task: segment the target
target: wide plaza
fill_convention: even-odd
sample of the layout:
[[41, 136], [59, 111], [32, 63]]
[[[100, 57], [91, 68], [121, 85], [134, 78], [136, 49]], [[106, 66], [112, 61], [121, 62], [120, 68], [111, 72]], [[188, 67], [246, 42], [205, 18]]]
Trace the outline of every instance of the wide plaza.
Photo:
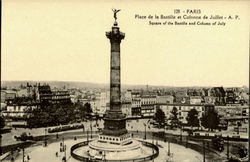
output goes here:
[[[31, 161], [41, 161], [42, 158], [46, 161], [62, 161], [62, 159], [65, 154], [68, 161], [77, 161], [71, 157], [70, 153], [70, 149], [74, 144], [88, 140], [97, 138], [97, 134], [99, 133], [98, 128], [103, 128], [103, 120], [94, 120], [81, 123], [84, 125], [84, 129], [80, 129], [72, 130], [56, 133], [48, 133], [48, 128], [42, 128], [28, 129], [20, 128], [12, 129], [10, 133], [3, 134], [2, 146], [13, 144], [24, 143], [21, 141], [17, 141], [13, 136], [18, 136], [25, 132], [34, 136], [42, 136], [46, 135], [48, 144], [45, 148], [44, 145], [44, 141], [42, 140], [35, 143], [29, 147], [25, 148], [24, 154], [27, 161], [27, 157], [28, 155]], [[189, 147], [186, 148], [185, 146], [170, 142], [170, 150], [171, 156], [168, 156], [168, 141], [158, 138], [152, 136], [153, 133], [161, 132], [165, 132], [172, 139], [178, 138], [183, 135], [183, 141], [188, 134], [186, 132], [179, 129], [174, 130], [166, 129], [160, 129], [149, 123], [153, 120], [151, 119], [135, 119], [133, 120], [127, 120], [126, 126], [129, 132], [133, 134], [133, 138], [142, 140], [146, 137], [146, 141], [156, 144], [160, 148], [159, 155], [154, 161], [160, 161], [170, 159], [174, 161], [203, 161], [202, 148], [202, 144], [198, 142], [192, 141], [188, 141], [189, 144], [193, 143], [197, 145], [201, 145], [200, 151], [196, 151]], [[1, 161], [10, 161], [11, 157], [14, 156], [15, 161], [23, 161], [23, 154], [22, 150], [18, 151], [14, 151], [13, 155], [11, 155], [10, 152], [6, 153], [1, 156]], [[66, 146], [66, 152], [60, 152], [60, 143], [62, 143], [63, 139]], [[222, 152], [217, 154], [215, 158], [222, 157], [226, 158], [226, 149]], [[207, 153], [206, 158], [211, 159], [211, 153]], [[224, 133], [233, 134], [229, 130], [220, 133]], [[56, 138], [56, 134], [58, 134], [58, 139]], [[56, 151], [59, 154], [56, 157]], [[245, 142], [242, 144], [247, 145], [247, 143]], [[243, 136], [242, 134], [239, 135]]]

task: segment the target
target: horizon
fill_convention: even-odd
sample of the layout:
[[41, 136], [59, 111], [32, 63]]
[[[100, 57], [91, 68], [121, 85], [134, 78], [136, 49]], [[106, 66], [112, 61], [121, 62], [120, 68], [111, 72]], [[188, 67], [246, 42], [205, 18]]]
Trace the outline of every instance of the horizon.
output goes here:
[[[163, 87], [223, 87], [227, 88], [234, 87], [245, 87], [249, 88], [249, 85], [242, 85], [234, 86], [216, 85], [212, 85], [208, 86], [202, 85], [182, 85], [178, 86], [172, 85], [161, 85], [145, 84], [129, 84], [123, 83], [125, 84], [121, 84], [121, 87], [125, 85], [126, 86], [146, 86], [144, 87], [148, 86]], [[1, 85], [3, 81], [4, 82], [25, 82], [29, 83], [31, 82], [35, 82], [39, 83], [40, 82], [44, 83], [48, 82], [46, 83], [53, 82], [63, 82], [80, 83], [92, 84], [96, 84], [103, 85], [101, 84], [107, 85], [105, 84], [109, 85], [110, 83], [91, 82], [81, 81], [74, 81], [52, 80], [1, 80]]]

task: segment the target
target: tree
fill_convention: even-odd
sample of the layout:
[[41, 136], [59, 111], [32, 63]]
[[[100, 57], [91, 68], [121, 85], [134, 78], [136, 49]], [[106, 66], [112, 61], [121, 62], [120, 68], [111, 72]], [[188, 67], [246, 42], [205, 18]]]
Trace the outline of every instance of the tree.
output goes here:
[[212, 129], [217, 129], [219, 124], [220, 120], [218, 113], [213, 109], [210, 109], [202, 115], [201, 121], [201, 125], [206, 128], [207, 128], [212, 131], [214, 130]]
[[163, 126], [164, 126], [165, 120], [165, 113], [161, 110], [163, 109], [158, 108], [156, 111], [155, 116], [154, 114], [154, 119], [158, 124], [160, 127]]
[[80, 115], [82, 119], [89, 118], [92, 112], [91, 106], [88, 102], [83, 105], [83, 106], [79, 104], [78, 107], [80, 114]]
[[27, 110], [30, 111], [32, 115], [28, 118], [27, 123], [29, 127], [39, 127], [54, 126], [62, 124], [67, 124], [70, 122], [75, 120], [75, 105], [72, 103], [63, 103], [51, 104], [47, 103], [49, 104], [44, 104], [40, 107], [37, 108], [33, 110]]
[[171, 126], [172, 128], [177, 127], [180, 125], [180, 122], [178, 118], [178, 111], [176, 107], [173, 107], [172, 111], [171, 112], [172, 114], [170, 118], [171, 122]]
[[89, 115], [93, 112], [92, 111], [91, 106], [88, 102], [87, 103], [86, 102], [84, 106], [84, 110], [88, 116]]
[[197, 112], [197, 110], [193, 108], [193, 109], [190, 110], [187, 115], [186, 119], [188, 123], [189, 127], [190, 125], [193, 130], [193, 127], [199, 127], [198, 110]]
[[5, 124], [5, 121], [3, 117], [1, 115], [0, 118], [0, 128], [4, 128]]

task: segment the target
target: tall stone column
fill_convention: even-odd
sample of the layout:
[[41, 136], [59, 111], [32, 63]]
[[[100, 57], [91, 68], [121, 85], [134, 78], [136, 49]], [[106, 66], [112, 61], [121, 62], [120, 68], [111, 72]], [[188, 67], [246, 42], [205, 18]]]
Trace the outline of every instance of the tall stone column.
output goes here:
[[104, 120], [104, 127], [103, 134], [119, 136], [127, 133], [126, 126], [126, 119], [124, 114], [122, 114], [121, 107], [121, 87], [120, 82], [121, 78], [120, 71], [120, 44], [122, 39], [124, 39], [125, 35], [124, 33], [120, 32], [119, 27], [118, 28], [116, 21], [113, 26], [111, 31], [106, 33], [107, 38], [110, 40], [111, 48], [110, 70], [110, 109], [106, 114]]

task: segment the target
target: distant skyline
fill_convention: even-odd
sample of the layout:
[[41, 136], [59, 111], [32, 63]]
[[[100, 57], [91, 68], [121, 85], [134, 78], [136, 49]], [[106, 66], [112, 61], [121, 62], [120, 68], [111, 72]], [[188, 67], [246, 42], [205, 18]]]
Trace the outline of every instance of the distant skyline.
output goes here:
[[[110, 87], [109, 83], [92, 82], [76, 81], [66, 81], [46, 80], [48, 81], [40, 80], [2, 80], [1, 84], [7, 85], [9, 81], [10, 82], [20, 82], [20, 86], [22, 83], [23, 85], [27, 83], [32, 84], [30, 85], [37, 83], [44, 84], [44, 83], [48, 84], [53, 83], [53, 85], [57, 83], [61, 83], [59, 84], [65, 83], [65, 85], [73, 83], [91, 84], [100, 86], [102, 85]], [[147, 84], [126, 84], [126, 83], [121, 85], [122, 88], [129, 86], [137, 86], [142, 87], [143, 85], [146, 89], [148, 87], [146, 86], [153, 87], [225, 87], [223, 88], [232, 87], [249, 87], [249, 85], [245, 85], [231, 86], [218, 85], [214, 86], [196, 85], [192, 85], [184, 86], [186, 85], [180, 86], [161, 85]], [[105, 88], [104, 86], [103, 88]]]
[[[135, 85], [176, 86], [223, 86], [227, 87], [249, 85], [249, 28], [250, 12], [249, 2], [245, 1], [219, 1], [203, 1], [196, 3], [188, 1], [177, 1], [173, 2], [167, 1], [147, 1], [143, 4], [139, 1], [118, 2], [111, 0], [103, 2], [96, 1], [64, 0], [25, 0], [21, 1], [15, 0], [3, 0], [2, 5], [2, 25], [1, 80], [66, 81], [100, 83], [109, 84], [110, 43], [105, 35], [105, 31], [110, 31], [114, 20], [111, 8], [118, 8], [122, 10], [117, 14], [120, 30], [125, 33], [125, 38], [121, 43], [121, 84]], [[236, 22], [227, 22], [226, 27], [196, 26], [148, 26], [148, 20], [139, 20], [134, 18], [136, 14], [144, 15], [155, 14], [171, 15], [176, 8], [182, 9], [193, 8], [199, 8], [205, 14], [239, 14], [240, 20]]]

